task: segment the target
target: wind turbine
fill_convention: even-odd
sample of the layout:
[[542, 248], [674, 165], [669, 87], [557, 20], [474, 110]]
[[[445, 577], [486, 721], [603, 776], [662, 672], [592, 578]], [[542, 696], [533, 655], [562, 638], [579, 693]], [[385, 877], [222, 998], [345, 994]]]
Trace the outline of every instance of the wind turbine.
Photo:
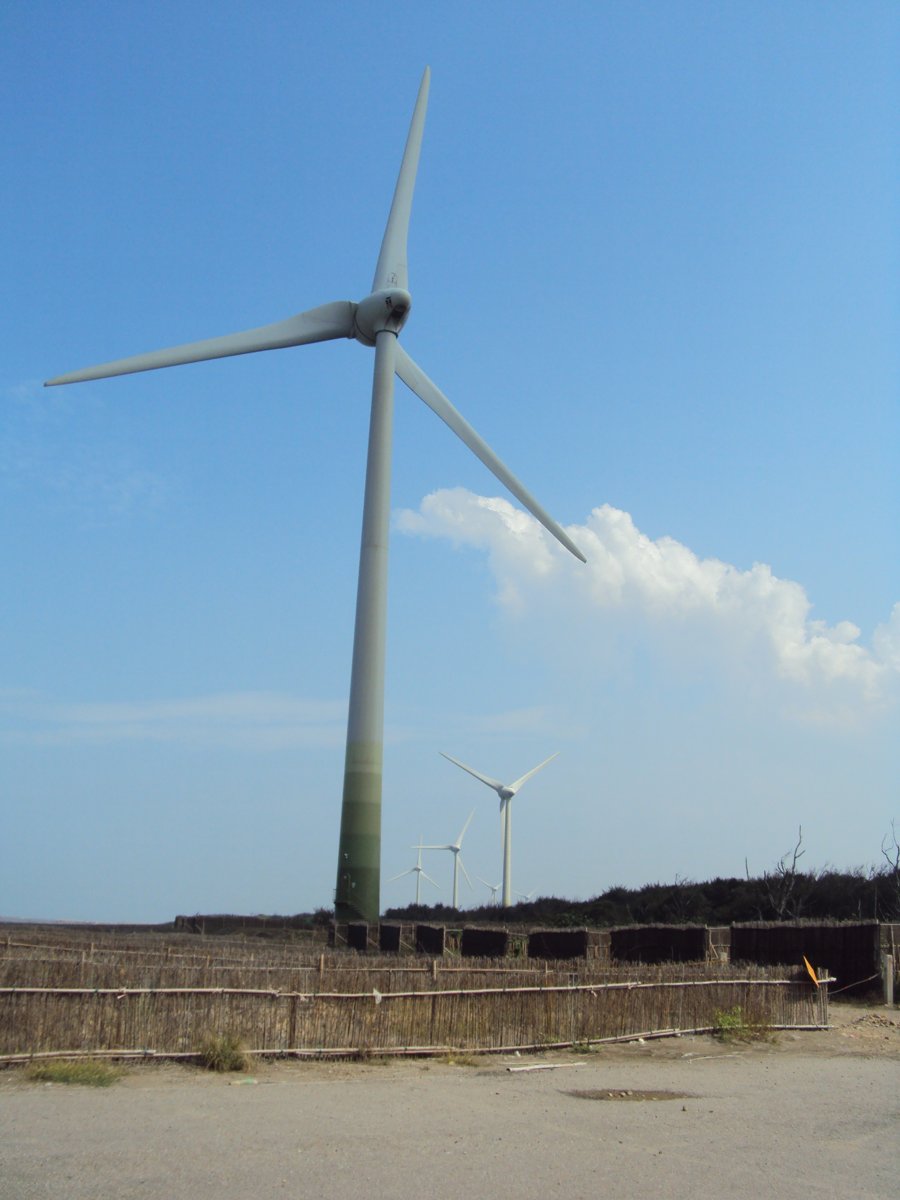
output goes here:
[[503, 842], [503, 881], [501, 902], [503, 907], [511, 907], [511, 802], [515, 795], [528, 780], [557, 756], [558, 751], [552, 755], [512, 783], [508, 785], [485, 775], [447, 754], [440, 752], [444, 757], [497, 792], [500, 799], [500, 808]]
[[415, 903], [418, 907], [420, 903], [420, 882], [423, 877], [425, 879], [439, 890], [439, 885], [429, 876], [425, 872], [421, 864], [422, 850], [426, 848], [421, 843], [421, 836], [420, 839], [420, 844], [413, 848], [417, 849], [417, 861], [415, 866], [391, 878], [386, 882], [393, 882], [410, 874], [416, 874], [416, 882]]
[[421, 849], [444, 850], [452, 852], [453, 858], [452, 903], [452, 909], [458, 909], [458, 875], [460, 867], [471, 889], [473, 885], [460, 856], [461, 844], [466, 831], [474, 815], [475, 810], [473, 809], [454, 843], [439, 845], [425, 845]]
[[[47, 382], [52, 385], [86, 381], [248, 353], [304, 345], [341, 338], [354, 339], [375, 350], [374, 373], [363, 514], [335, 903], [335, 920], [377, 922], [380, 912], [380, 856], [385, 648], [393, 383], [395, 373], [460, 439], [557, 540], [582, 562], [585, 557], [565, 532], [538, 503], [400, 345], [397, 338], [408, 317], [412, 302], [408, 287], [407, 236], [427, 105], [431, 71], [424, 69], [370, 293], [357, 303], [345, 300], [328, 303], [270, 325], [130, 357], [62, 375]], [[475, 319], [467, 286], [456, 299], [448, 326], [455, 336], [467, 319]]]
[[491, 897], [490, 904], [496, 904], [496, 897], [502, 886], [502, 882], [494, 885], [481, 877], [477, 877], [479, 881], [485, 885], [491, 891]]

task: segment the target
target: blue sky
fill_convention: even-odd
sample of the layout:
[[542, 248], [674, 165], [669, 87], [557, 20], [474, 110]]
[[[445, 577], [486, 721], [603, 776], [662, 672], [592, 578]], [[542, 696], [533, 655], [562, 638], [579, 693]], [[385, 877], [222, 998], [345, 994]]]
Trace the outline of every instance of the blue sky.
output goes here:
[[[471, 875], [500, 880], [500, 827], [494, 795], [439, 757], [439, 750], [510, 780], [559, 750], [513, 804], [513, 889], [587, 898], [615, 885], [763, 871], [804, 835], [804, 867], [873, 865], [899, 808], [900, 568], [898, 470], [898, 10], [894, 4], [406, 4], [6, 3], [0, 12], [6, 180], [0, 201], [5, 294], [0, 419], [0, 779], [5, 849], [0, 912], [6, 916], [159, 921], [183, 911], [296, 912], [332, 902], [372, 354], [339, 342], [45, 391], [42, 380], [94, 362], [267, 323], [332, 299], [359, 299], [368, 291], [421, 70], [430, 63], [433, 82], [409, 242], [413, 307], [403, 345], [586, 551], [587, 567], [571, 560], [501, 494], [492, 476], [398, 383], [395, 426], [382, 876], [414, 865], [414, 841], [450, 842], [475, 808], [462, 853]], [[449, 899], [450, 855], [429, 854], [424, 865]], [[412, 899], [410, 879], [382, 886], [383, 905]]]

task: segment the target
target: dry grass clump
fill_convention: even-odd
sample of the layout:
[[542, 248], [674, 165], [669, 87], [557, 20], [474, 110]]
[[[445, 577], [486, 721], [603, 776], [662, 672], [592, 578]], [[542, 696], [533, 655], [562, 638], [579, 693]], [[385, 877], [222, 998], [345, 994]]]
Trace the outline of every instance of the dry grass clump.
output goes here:
[[123, 1074], [122, 1070], [102, 1061], [90, 1059], [75, 1061], [61, 1061], [33, 1062], [25, 1069], [25, 1077], [35, 1082], [71, 1084], [99, 1087], [111, 1086]]
[[249, 1069], [250, 1059], [240, 1038], [231, 1034], [209, 1034], [202, 1041], [198, 1052], [201, 1064], [208, 1069], [218, 1072], [243, 1071]]

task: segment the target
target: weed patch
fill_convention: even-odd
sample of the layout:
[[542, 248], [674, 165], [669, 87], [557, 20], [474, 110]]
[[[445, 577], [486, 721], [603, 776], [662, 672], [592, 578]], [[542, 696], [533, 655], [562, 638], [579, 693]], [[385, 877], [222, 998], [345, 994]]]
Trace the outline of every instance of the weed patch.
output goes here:
[[460, 1052], [454, 1053], [452, 1052], [440, 1057], [437, 1061], [450, 1066], [456, 1066], [471, 1067], [480, 1066], [481, 1063], [478, 1056], [467, 1052]]
[[99, 1060], [81, 1060], [79, 1061], [58, 1061], [36, 1062], [29, 1064], [25, 1071], [26, 1078], [35, 1082], [70, 1084], [99, 1087], [111, 1086], [123, 1074], [122, 1070]]
[[745, 1016], [739, 1004], [729, 1009], [719, 1010], [715, 1013], [713, 1022], [714, 1036], [725, 1042], [746, 1042], [766, 1040], [771, 1036], [769, 1030], [765, 1027], [748, 1021]]

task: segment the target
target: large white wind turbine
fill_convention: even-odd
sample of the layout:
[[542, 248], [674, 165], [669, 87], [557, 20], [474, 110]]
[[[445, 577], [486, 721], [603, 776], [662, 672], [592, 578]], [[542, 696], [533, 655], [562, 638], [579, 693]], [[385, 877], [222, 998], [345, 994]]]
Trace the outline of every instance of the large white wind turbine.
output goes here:
[[[353, 339], [375, 349], [374, 371], [351, 678], [342, 813], [334, 912], [337, 921], [377, 921], [380, 913], [380, 854], [385, 644], [393, 382], [395, 374], [442, 419], [503, 484], [575, 557], [585, 561], [577, 546], [522, 485], [397, 342], [409, 314], [412, 300], [408, 289], [407, 236], [425, 118], [430, 76], [427, 67], [421, 82], [370, 294], [357, 303], [347, 300], [330, 302], [271, 325], [118, 360], [53, 378], [49, 384], [75, 383], [187, 363], [344, 338]], [[447, 327], [455, 337], [468, 314], [457, 298], [447, 315]]]
[[473, 885], [460, 856], [461, 844], [466, 831], [474, 816], [473, 809], [454, 843], [439, 845], [425, 845], [421, 849], [444, 850], [450, 851], [453, 855], [452, 900], [452, 907], [458, 910], [458, 879], [459, 869], [461, 869], [471, 889]]
[[421, 864], [422, 852], [426, 847], [421, 844], [421, 836], [420, 842], [417, 846], [412, 848], [417, 849], [417, 863], [411, 868], [398, 874], [387, 881], [388, 883], [393, 882], [410, 874], [416, 874], [415, 904], [419, 907], [420, 901], [420, 882], [422, 877], [434, 886], [439, 889], [439, 885], [425, 872]]
[[511, 907], [511, 802], [515, 795], [528, 780], [557, 756], [557, 751], [511, 784], [506, 784], [485, 775], [447, 754], [441, 752], [442, 756], [494, 790], [499, 795], [503, 843], [503, 867], [502, 906]]

